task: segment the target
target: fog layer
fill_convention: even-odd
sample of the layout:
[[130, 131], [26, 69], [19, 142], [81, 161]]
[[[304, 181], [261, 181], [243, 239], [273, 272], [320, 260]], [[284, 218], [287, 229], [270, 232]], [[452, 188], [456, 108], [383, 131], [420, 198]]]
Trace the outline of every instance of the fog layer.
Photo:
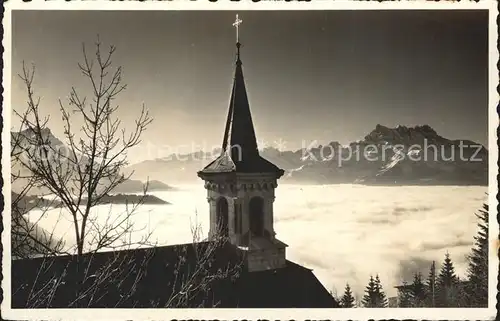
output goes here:
[[[281, 185], [277, 188], [274, 212], [276, 233], [278, 238], [289, 245], [287, 252], [288, 259], [311, 269], [327, 289], [340, 293], [348, 281], [356, 295], [361, 296], [371, 274], [379, 274], [383, 286], [390, 297], [396, 294], [394, 287], [404, 280], [410, 281], [414, 272], [421, 271], [426, 278], [430, 264], [435, 259], [440, 266], [445, 253], [449, 252], [460, 277], [465, 277], [466, 265], [465, 256], [469, 253], [476, 230], [476, 218], [475, 213], [486, 199], [487, 187], [417, 186], [389, 187], [352, 185], [303, 186], [293, 185]], [[137, 231], [131, 238], [137, 240], [145, 233], [152, 231], [152, 239], [159, 245], [192, 242], [191, 226], [200, 225], [205, 235], [208, 231], [208, 205], [205, 191], [201, 185], [181, 186], [178, 191], [152, 193], [173, 205], [143, 205], [133, 217]], [[69, 247], [74, 241], [69, 216], [59, 209], [48, 211], [40, 222], [40, 226], [65, 239]], [[110, 211], [109, 206], [101, 206], [93, 212], [104, 222]], [[123, 214], [125, 206], [113, 205], [111, 212], [113, 216]], [[37, 219], [41, 212], [35, 210], [29, 214], [32, 221]]]

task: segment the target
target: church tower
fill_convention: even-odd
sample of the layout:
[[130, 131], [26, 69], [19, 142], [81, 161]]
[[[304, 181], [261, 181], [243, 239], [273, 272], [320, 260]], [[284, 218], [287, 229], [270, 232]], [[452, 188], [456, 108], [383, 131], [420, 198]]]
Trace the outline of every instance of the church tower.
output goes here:
[[260, 156], [257, 146], [257, 142], [244, 80], [240, 55], [240, 49], [241, 45], [238, 38], [238, 27], [241, 22], [237, 15], [235, 24], [237, 32], [236, 53], [236, 60], [234, 78], [220, 156], [197, 173], [204, 180], [208, 196], [210, 219], [209, 239], [217, 235], [229, 238], [229, 242], [245, 252], [245, 260], [248, 271], [259, 271], [280, 268], [286, 266], [285, 251], [287, 245], [277, 239], [273, 223], [273, 205], [278, 179], [284, 174], [283, 170]]

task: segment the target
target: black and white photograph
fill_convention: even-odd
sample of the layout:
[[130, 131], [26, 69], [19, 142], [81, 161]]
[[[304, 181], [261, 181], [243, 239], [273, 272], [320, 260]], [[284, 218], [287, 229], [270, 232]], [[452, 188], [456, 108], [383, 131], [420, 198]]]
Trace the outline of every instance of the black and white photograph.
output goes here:
[[4, 319], [128, 318], [185, 319], [214, 317], [232, 319], [390, 318], [449, 319], [495, 319], [498, 270], [497, 173], [498, 84], [496, 6], [493, 0], [470, 3], [373, 4], [324, 4], [258, 3], [254, 6], [191, 4], [147, 3], [93, 1], [84, 6], [68, 2], [43, 6], [12, 1], [5, 4], [4, 37], [2, 164], [4, 208], [2, 215]]

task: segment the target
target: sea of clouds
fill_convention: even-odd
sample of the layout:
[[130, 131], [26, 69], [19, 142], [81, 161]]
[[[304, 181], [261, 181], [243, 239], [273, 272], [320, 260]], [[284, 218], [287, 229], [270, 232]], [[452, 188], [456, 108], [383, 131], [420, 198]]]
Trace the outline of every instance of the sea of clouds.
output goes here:
[[[411, 281], [414, 272], [421, 271], [426, 278], [433, 259], [440, 266], [446, 252], [450, 254], [459, 276], [464, 278], [467, 265], [466, 256], [470, 251], [477, 228], [477, 219], [474, 215], [486, 200], [487, 187], [419, 186], [400, 186], [394, 187], [351, 185], [328, 185], [318, 186], [280, 185], [277, 190], [274, 210], [276, 237], [288, 244], [287, 259], [310, 268], [327, 289], [341, 295], [347, 281], [359, 298], [362, 294], [370, 276], [378, 273], [388, 296], [397, 295], [394, 287], [404, 280]], [[136, 231], [130, 241], [139, 240], [144, 233], [152, 232], [152, 241], [160, 245], [178, 244], [192, 241], [191, 226], [201, 226], [204, 234], [208, 233], [208, 205], [205, 191], [201, 185], [191, 186], [185, 185], [174, 191], [152, 193], [157, 196], [172, 203], [172, 205], [142, 205], [133, 216]], [[61, 209], [54, 209], [45, 213], [39, 223], [41, 227], [65, 239], [67, 245], [75, 244], [70, 216]], [[93, 214], [104, 221], [110, 211], [115, 215], [124, 215], [125, 205], [106, 206], [96, 208]], [[40, 211], [33, 211], [29, 214], [31, 222], [39, 219]]]

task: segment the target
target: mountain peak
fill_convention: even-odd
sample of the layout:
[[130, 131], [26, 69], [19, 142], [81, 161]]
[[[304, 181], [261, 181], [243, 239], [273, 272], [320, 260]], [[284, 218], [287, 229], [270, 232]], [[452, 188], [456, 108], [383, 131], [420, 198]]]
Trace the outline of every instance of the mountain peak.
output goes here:
[[426, 124], [425, 125], [417, 126], [416, 125], [415, 130], [422, 131], [420, 132], [426, 133], [430, 135], [437, 135], [437, 132], [430, 126]]
[[[40, 131], [41, 136], [44, 142], [47, 143], [51, 144], [53, 146], [57, 146], [64, 145], [64, 144], [60, 139], [56, 137], [48, 127], [43, 127]], [[19, 137], [29, 139], [34, 139], [35, 137], [35, 132], [33, 129], [29, 128], [18, 132], [12, 132], [13, 137]]]
[[419, 142], [425, 139], [433, 141], [440, 140], [444, 140], [432, 127], [426, 124], [424, 125], [418, 125], [414, 127], [409, 127], [402, 125], [392, 128], [379, 124], [377, 124], [374, 130], [373, 130], [365, 137], [364, 141], [370, 143], [378, 143], [387, 142], [396, 144], [399, 143], [404, 143]]
[[[43, 137], [52, 136], [54, 136], [51, 131], [50, 128], [46, 127], [45, 127], [40, 130]], [[34, 132], [34, 130], [30, 128], [27, 128], [17, 133], [20, 135], [25, 136], [29, 136], [33, 134]]]

